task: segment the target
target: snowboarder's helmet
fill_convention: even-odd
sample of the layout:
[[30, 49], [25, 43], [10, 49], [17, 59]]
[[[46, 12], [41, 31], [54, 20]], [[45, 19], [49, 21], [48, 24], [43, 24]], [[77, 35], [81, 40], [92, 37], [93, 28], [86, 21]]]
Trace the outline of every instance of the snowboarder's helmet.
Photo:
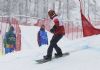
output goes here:
[[56, 15], [55, 11], [54, 10], [50, 10], [49, 9], [48, 14], [50, 16], [51, 20], [55, 14]]

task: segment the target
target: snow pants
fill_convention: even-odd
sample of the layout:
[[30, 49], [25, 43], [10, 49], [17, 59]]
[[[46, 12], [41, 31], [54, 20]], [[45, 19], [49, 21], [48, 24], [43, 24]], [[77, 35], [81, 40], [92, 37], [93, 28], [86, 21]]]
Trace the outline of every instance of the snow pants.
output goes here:
[[53, 35], [53, 36], [50, 42], [50, 45], [47, 51], [47, 56], [52, 56], [53, 48], [56, 50], [57, 54], [62, 54], [62, 50], [58, 47], [57, 42], [64, 36], [62, 35]]

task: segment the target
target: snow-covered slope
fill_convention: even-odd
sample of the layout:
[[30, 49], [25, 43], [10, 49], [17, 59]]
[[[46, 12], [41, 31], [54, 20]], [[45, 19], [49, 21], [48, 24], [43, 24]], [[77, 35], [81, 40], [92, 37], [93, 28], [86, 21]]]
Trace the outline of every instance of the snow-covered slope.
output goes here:
[[[18, 52], [11, 53], [4, 56], [0, 58], [0, 69], [3, 70], [41, 70], [39, 69], [44, 70], [100, 70], [100, 66], [99, 68], [100, 62], [100, 35], [95, 35], [90, 37], [82, 38], [75, 40], [69, 40], [65, 37], [59, 41], [58, 45], [62, 48], [63, 52], [71, 52], [69, 56], [55, 60], [53, 60], [44, 64], [36, 64], [35, 60], [39, 59], [43, 57], [43, 55], [46, 55], [46, 50], [47, 52], [48, 45], [43, 45], [45, 46], [38, 47], [37, 40], [37, 33], [39, 29], [38, 27], [30, 26], [21, 26], [22, 38], [22, 51]], [[49, 42], [52, 35], [52, 34], [48, 32]]]

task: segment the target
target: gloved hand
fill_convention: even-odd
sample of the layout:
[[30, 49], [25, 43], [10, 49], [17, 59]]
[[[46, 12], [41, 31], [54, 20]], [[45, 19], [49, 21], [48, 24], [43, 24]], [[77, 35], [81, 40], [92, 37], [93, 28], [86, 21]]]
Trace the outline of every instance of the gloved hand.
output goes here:
[[52, 28], [51, 30], [50, 28], [50, 32], [53, 33], [54, 33], [54, 32], [57, 27], [55, 24]]

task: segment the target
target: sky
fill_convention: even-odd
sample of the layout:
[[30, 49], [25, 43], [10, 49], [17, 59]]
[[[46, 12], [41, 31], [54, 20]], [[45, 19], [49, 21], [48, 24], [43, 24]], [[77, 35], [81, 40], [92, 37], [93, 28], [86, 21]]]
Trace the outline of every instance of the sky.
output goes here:
[[[62, 38], [58, 43], [58, 44], [61, 48], [64, 54], [64, 52], [68, 52], [71, 54], [68, 56], [57, 59], [55, 59], [49, 62], [42, 64], [37, 64], [35, 60], [43, 58], [44, 54], [45, 56], [47, 51], [48, 45], [44, 45], [40, 47], [38, 46], [37, 41], [37, 32], [39, 31], [39, 27], [31, 26], [19, 26], [21, 27], [22, 41], [22, 50], [18, 52], [16, 52], [10, 53], [1, 57], [0, 58], [0, 69], [3, 70], [41, 70], [39, 69], [44, 70], [100, 70], [100, 41], [99, 43], [100, 39], [100, 35], [94, 35], [89, 37], [81, 38], [74, 40], [70, 40], [65, 37]], [[52, 36], [53, 35], [49, 32], [47, 32], [49, 40], [50, 42], [50, 40]], [[54, 55], [55, 51], [55, 49], [53, 52]]]

